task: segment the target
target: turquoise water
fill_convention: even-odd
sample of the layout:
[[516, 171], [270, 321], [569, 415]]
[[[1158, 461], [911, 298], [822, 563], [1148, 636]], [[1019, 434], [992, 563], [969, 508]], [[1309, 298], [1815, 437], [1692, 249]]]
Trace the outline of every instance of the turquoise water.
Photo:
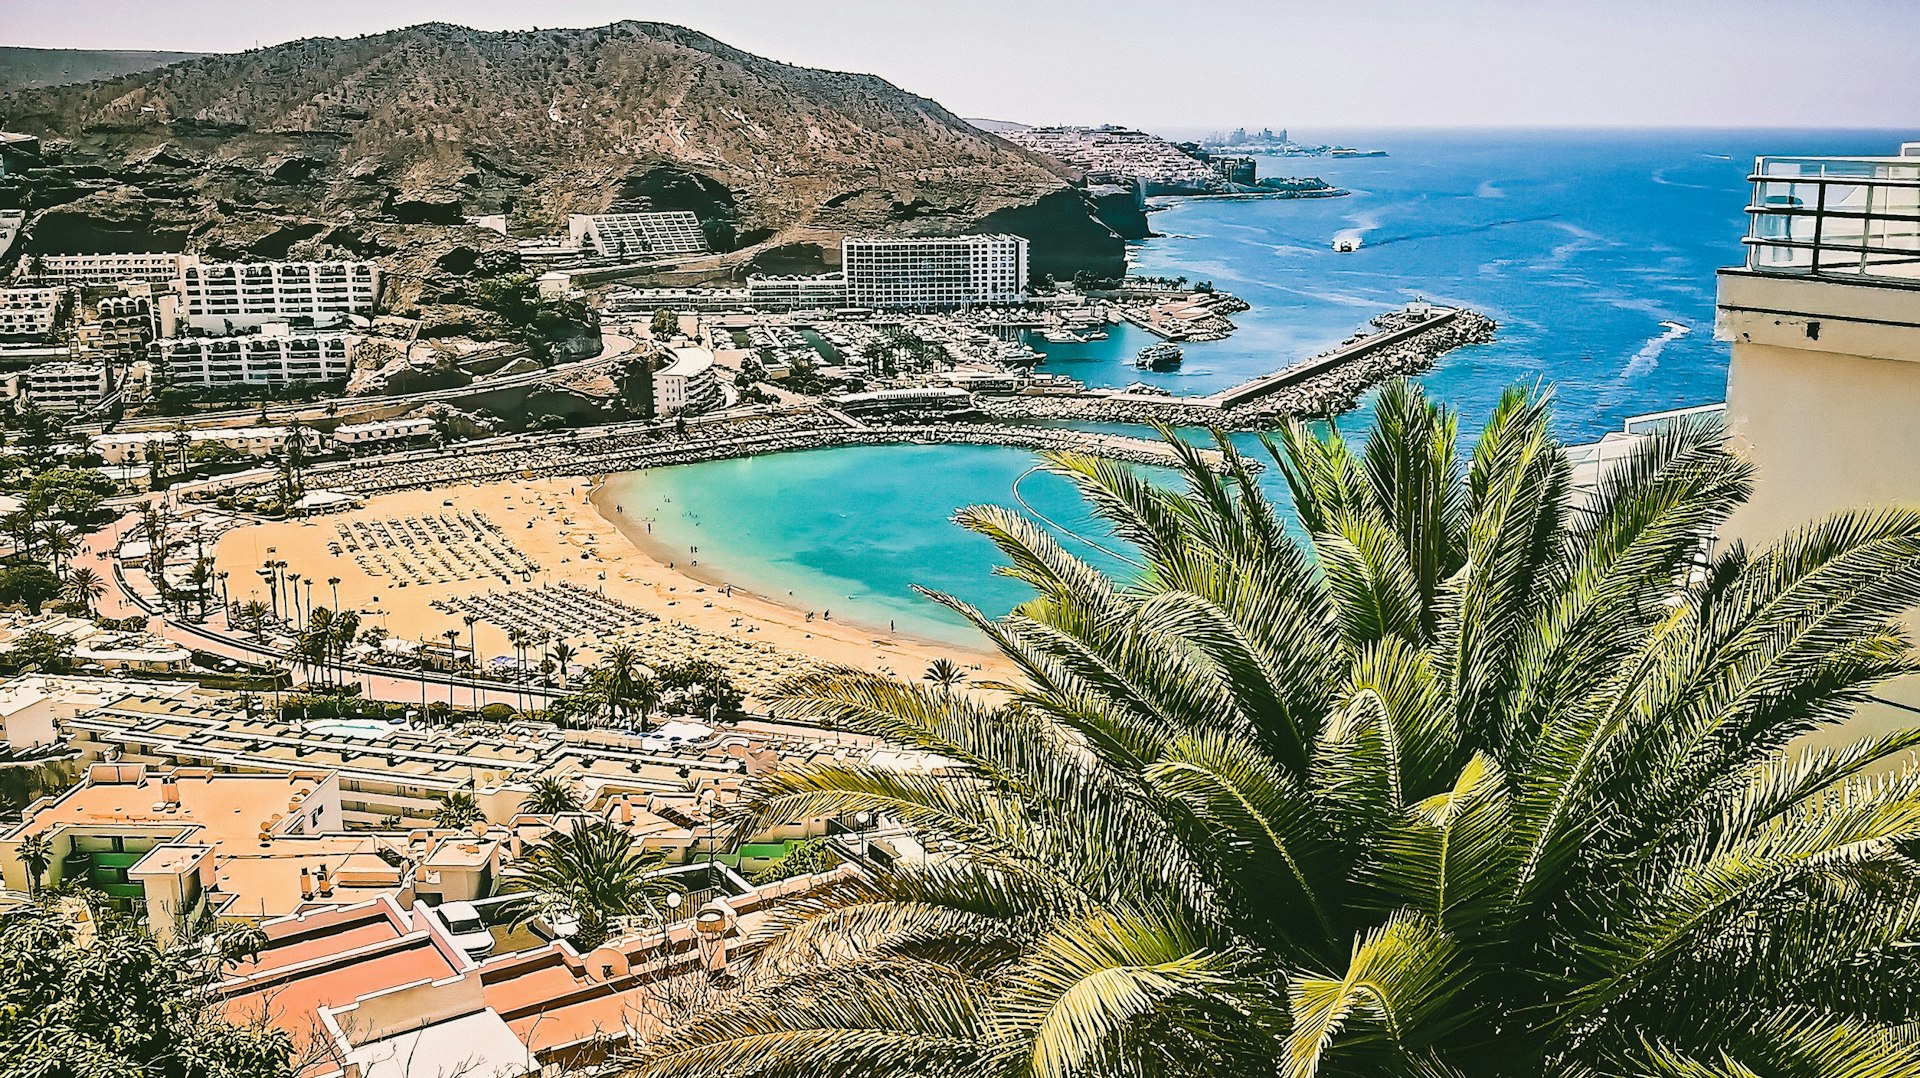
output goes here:
[[[1372, 315], [1418, 297], [1473, 306], [1502, 323], [1498, 341], [1448, 355], [1423, 381], [1477, 425], [1507, 384], [1540, 381], [1554, 386], [1561, 437], [1589, 441], [1635, 414], [1723, 399], [1727, 351], [1712, 339], [1714, 270], [1740, 261], [1748, 172], [1755, 154], [1884, 154], [1897, 147], [1901, 132], [1369, 132], [1364, 141], [1392, 151], [1387, 159], [1263, 159], [1262, 174], [1316, 174], [1355, 193], [1339, 200], [1180, 202], [1151, 217], [1159, 237], [1135, 247], [1135, 272], [1207, 280], [1252, 302], [1232, 339], [1189, 345], [1182, 370], [1156, 375], [1134, 370], [1130, 358], [1151, 339], [1129, 326], [1089, 345], [1045, 345], [1048, 369], [1103, 386], [1152, 380], [1178, 392], [1205, 392], [1242, 381], [1337, 343]], [[997, 614], [1024, 598], [1023, 589], [991, 575], [993, 548], [947, 523], [954, 508], [977, 501], [1010, 504], [1011, 485], [1034, 461], [1025, 451], [984, 447], [856, 447], [667, 469], [618, 480], [622, 499], [655, 515], [655, 536], [682, 549], [699, 545], [702, 563], [741, 585], [878, 627], [964, 640], [950, 616], [911, 594], [912, 583], [954, 592]], [[1071, 529], [1085, 524], [1087, 515], [1063, 482], [1042, 476], [1020, 486], [1031, 506]], [[1342, 231], [1362, 236], [1358, 252], [1335, 254], [1329, 244]], [[1342, 426], [1364, 425], [1364, 410]]]

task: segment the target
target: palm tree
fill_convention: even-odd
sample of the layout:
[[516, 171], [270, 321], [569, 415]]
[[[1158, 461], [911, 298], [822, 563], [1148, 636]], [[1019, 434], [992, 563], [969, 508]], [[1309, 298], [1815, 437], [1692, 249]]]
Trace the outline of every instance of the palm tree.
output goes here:
[[639, 674], [638, 656], [634, 648], [627, 643], [615, 643], [602, 657], [600, 670], [605, 683], [609, 721], [617, 722], [628, 713]]
[[53, 849], [51, 840], [45, 831], [24, 836], [20, 841], [16, 854], [18, 860], [27, 871], [29, 878], [29, 893], [36, 893], [41, 889], [44, 876], [52, 861]]
[[39, 526], [37, 533], [37, 546], [45, 552], [55, 573], [61, 573], [64, 563], [79, 547], [79, 533], [72, 526], [60, 521], [50, 521]]
[[542, 815], [556, 815], [580, 811], [582, 804], [579, 796], [570, 784], [558, 777], [547, 776], [534, 780], [530, 793], [520, 806], [523, 812]]
[[266, 625], [270, 616], [270, 609], [266, 603], [260, 600], [250, 600], [239, 605], [237, 612], [241, 626], [245, 627], [258, 639], [263, 639]]
[[328, 679], [328, 659], [332, 646], [332, 611], [324, 607], [310, 611], [307, 616], [305, 629], [299, 635], [303, 657], [317, 663], [320, 668], [320, 679], [324, 684]]
[[469, 613], [461, 618], [467, 630], [469, 642], [470, 677], [472, 681], [473, 703], [474, 713], [478, 713], [480, 709], [480, 689], [479, 685], [480, 669], [477, 652], [477, 636], [475, 628], [478, 617]]
[[960, 667], [949, 659], [943, 657], [935, 660], [923, 675], [923, 679], [946, 691], [952, 692], [968, 677]]
[[328, 636], [327, 644], [336, 661], [342, 666], [342, 683], [346, 681], [344, 669], [348, 650], [354, 642], [359, 632], [360, 616], [356, 610], [340, 611], [333, 615]]
[[448, 641], [449, 666], [448, 675], [448, 683], [449, 695], [448, 704], [450, 713], [454, 705], [454, 689], [456, 682], [454, 677], [453, 658], [460, 634], [457, 629], [447, 629], [442, 634]]
[[660, 704], [662, 697], [662, 690], [658, 681], [644, 669], [636, 673], [629, 686], [625, 701], [639, 715], [639, 732], [646, 733], [650, 728], [650, 716]]
[[640, 847], [631, 833], [597, 820], [555, 834], [504, 871], [501, 892], [525, 896], [510, 905], [516, 928], [544, 915], [565, 914], [578, 918], [580, 929], [571, 937], [575, 948], [585, 953], [610, 937], [618, 917], [658, 914], [654, 899], [676, 890], [672, 883], [654, 874], [664, 861], [663, 854]]
[[463, 790], [454, 790], [443, 796], [433, 814], [435, 825], [441, 828], [456, 830], [464, 829], [485, 819], [485, 815], [473, 793]]
[[565, 640], [561, 640], [554, 644], [552, 651], [553, 660], [557, 665], [562, 686], [566, 688], [568, 680], [567, 670], [569, 665], [577, 656], [577, 650]]
[[948, 598], [1022, 673], [1003, 703], [855, 672], [805, 675], [775, 710], [914, 745], [952, 762], [945, 778], [839, 761], [797, 765], [754, 780], [747, 804], [756, 820], [874, 813], [908, 826], [944, 855], [898, 862], [872, 885], [825, 897], [760, 956], [755, 990], [657, 1046], [649, 1073], [807, 1073], [1071, 1075], [1783, 1075], [1920, 1073], [1920, 992], [1920, 770], [1871, 775], [1920, 744], [1915, 728], [1813, 750], [1796, 739], [1836, 726], [1877, 683], [1919, 668], [1896, 616], [1920, 602], [1920, 510], [1845, 513], [1791, 532], [1768, 550], [1710, 549], [1706, 540], [1750, 492], [1750, 471], [1708, 426], [1684, 420], [1649, 438], [1577, 500], [1542, 398], [1509, 391], [1463, 461], [1454, 416], [1397, 382], [1381, 391], [1375, 429], [1360, 445], [1294, 425], [1266, 447], [1290, 493], [1310, 550], [1279, 520], [1249, 464], [1220, 436], [1221, 469], [1170, 435], [1183, 492], [1082, 453], [1051, 455], [1141, 566], [1123, 583], [1069, 554], [1040, 525], [1000, 508], [970, 507], [958, 519], [995, 542], [1036, 597], [997, 621]]
[[65, 583], [65, 592], [67, 600], [82, 607], [89, 616], [93, 614], [96, 601], [105, 594], [106, 588], [98, 573], [90, 566], [81, 566], [71, 570], [68, 574]]
[[524, 713], [526, 711], [524, 674], [526, 650], [532, 639], [531, 634], [521, 628], [509, 628], [508, 637], [510, 645], [514, 649], [516, 665], [515, 684], [516, 709]]

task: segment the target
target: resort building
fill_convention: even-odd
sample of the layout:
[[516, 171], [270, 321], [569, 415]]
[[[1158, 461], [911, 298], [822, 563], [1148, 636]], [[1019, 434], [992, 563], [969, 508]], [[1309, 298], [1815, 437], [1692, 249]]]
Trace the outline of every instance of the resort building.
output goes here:
[[[0, 835], [0, 871], [9, 890], [28, 891], [26, 868], [17, 856], [23, 838], [41, 834], [53, 841], [54, 855], [42, 885], [82, 880], [136, 914], [144, 914], [155, 931], [166, 937], [174, 926], [203, 912], [241, 918], [269, 916], [297, 910], [300, 892], [295, 870], [307, 876], [323, 864], [331, 878], [344, 866], [347, 850], [314, 851], [318, 859], [311, 864], [287, 849], [273, 850], [277, 840], [340, 829], [338, 783], [326, 772], [301, 770], [278, 774], [219, 774], [206, 769], [176, 769], [156, 774], [140, 764], [96, 763], [87, 768], [84, 782], [57, 796], [28, 806], [21, 821]], [[242, 876], [259, 866], [226, 863], [237, 859], [242, 862], [273, 860], [272, 870], [288, 873], [289, 902], [269, 903], [259, 880]], [[235, 909], [236, 898], [256, 900]]]
[[198, 264], [197, 260], [182, 267], [178, 285], [185, 319], [195, 328], [212, 331], [302, 318], [316, 325], [338, 325], [354, 314], [367, 315], [374, 311], [380, 286], [377, 265], [368, 261], [221, 263]]
[[[1754, 494], [1719, 537], [1757, 547], [1814, 518], [1852, 507], [1920, 505], [1920, 437], [1915, 437], [1915, 417], [1920, 414], [1920, 143], [1910, 143], [1897, 156], [1856, 158], [1762, 157], [1754, 165], [1745, 264], [1720, 271], [1716, 336], [1731, 343], [1725, 422], [1731, 445], [1755, 464]], [[1912, 714], [1883, 702], [1868, 702], [1861, 716], [1875, 730], [1911, 724]], [[1920, 703], [1920, 686], [1906, 679], [1883, 688], [1879, 695], [1909, 707]]]
[[129, 252], [131, 253], [35, 255], [22, 258], [17, 276], [30, 280], [77, 286], [110, 285], [128, 281], [144, 281], [160, 284], [172, 282], [180, 276], [183, 265], [194, 260], [191, 256], [173, 253]]
[[144, 353], [148, 344], [157, 337], [171, 336], [176, 326], [177, 297], [170, 291], [155, 294], [149, 284], [139, 283], [132, 286], [134, 293], [99, 298], [95, 308], [97, 347], [115, 354], [130, 356]]
[[645, 317], [657, 310], [686, 311], [690, 312], [743, 311], [751, 306], [749, 289], [734, 289], [693, 287], [677, 288], [650, 288], [628, 289], [610, 293], [601, 306], [606, 315], [617, 317]]
[[70, 411], [90, 408], [100, 403], [108, 391], [110, 383], [108, 371], [104, 365], [96, 362], [68, 361], [37, 365], [14, 377], [15, 394], [48, 411]]
[[238, 384], [266, 385], [347, 379], [351, 370], [351, 337], [340, 334], [296, 332], [284, 324], [269, 324], [259, 334], [221, 337], [183, 337], [156, 341], [151, 348], [157, 377], [172, 384], [207, 386]]
[[43, 339], [51, 336], [58, 325], [69, 292], [63, 286], [0, 288], [0, 338], [18, 339], [23, 338]]
[[[252, 426], [236, 428], [199, 428], [185, 432], [191, 445], [207, 444], [220, 446], [244, 456], [263, 458], [281, 453], [286, 447], [292, 428], [281, 426]], [[139, 465], [147, 461], [147, 446], [157, 445], [171, 456], [178, 452], [179, 438], [174, 431], [149, 431], [96, 435], [90, 445], [110, 465], [120, 466]], [[320, 450], [319, 433], [310, 429], [304, 432], [304, 439], [310, 453]]]
[[337, 446], [352, 449], [371, 447], [385, 447], [393, 444], [432, 438], [439, 431], [436, 423], [431, 417], [421, 416], [353, 424], [344, 424], [334, 430], [332, 438]]
[[710, 350], [696, 346], [674, 346], [668, 349], [670, 360], [653, 371], [654, 406], [657, 414], [671, 414], [709, 410], [724, 403], [724, 392], [713, 370], [714, 356]]
[[849, 305], [883, 309], [929, 310], [1022, 302], [1027, 284], [1028, 241], [1022, 237], [996, 234], [947, 237], [845, 237], [842, 242], [842, 271]]
[[690, 211], [573, 215], [569, 219], [569, 234], [573, 246], [606, 258], [685, 256], [705, 254], [709, 248], [698, 217]]
[[757, 310], [780, 311], [834, 309], [848, 306], [846, 280], [840, 273], [812, 276], [755, 276], [748, 278], [748, 303]]

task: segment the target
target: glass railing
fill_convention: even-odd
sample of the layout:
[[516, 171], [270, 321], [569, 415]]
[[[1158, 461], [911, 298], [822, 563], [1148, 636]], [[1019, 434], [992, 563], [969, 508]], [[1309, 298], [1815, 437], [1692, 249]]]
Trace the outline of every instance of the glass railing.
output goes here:
[[1747, 269], [1763, 273], [1880, 279], [1920, 285], [1920, 157], [1882, 158], [1831, 158], [1761, 157], [1756, 162], [1749, 213]]

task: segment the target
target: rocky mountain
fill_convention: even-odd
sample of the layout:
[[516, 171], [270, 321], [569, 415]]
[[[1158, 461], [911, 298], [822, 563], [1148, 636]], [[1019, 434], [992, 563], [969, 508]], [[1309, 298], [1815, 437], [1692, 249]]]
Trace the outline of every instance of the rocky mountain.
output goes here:
[[354, 39], [310, 39], [238, 54], [214, 55], [90, 84], [0, 93], [0, 115], [10, 129], [43, 135], [49, 166], [0, 182], [0, 204], [31, 208], [29, 250], [99, 250], [140, 242], [261, 256], [380, 255], [400, 263], [398, 304], [432, 301], [445, 276], [499, 268], [512, 246], [496, 234], [459, 224], [463, 215], [507, 212], [516, 235], [556, 230], [570, 212], [649, 208], [694, 210], [720, 245], [742, 250], [730, 272], [761, 264], [789, 271], [835, 259], [844, 232], [950, 233], [985, 228], [1029, 236], [1037, 272], [1116, 271], [1123, 261], [1121, 242], [1066, 181], [1064, 170], [876, 77], [796, 67], [749, 54], [692, 30], [659, 23], [625, 22], [598, 28], [494, 33], [435, 23]]
[[57, 86], [103, 79], [145, 71], [205, 55], [191, 52], [127, 51], [35, 48], [0, 46], [0, 91], [27, 88]]

